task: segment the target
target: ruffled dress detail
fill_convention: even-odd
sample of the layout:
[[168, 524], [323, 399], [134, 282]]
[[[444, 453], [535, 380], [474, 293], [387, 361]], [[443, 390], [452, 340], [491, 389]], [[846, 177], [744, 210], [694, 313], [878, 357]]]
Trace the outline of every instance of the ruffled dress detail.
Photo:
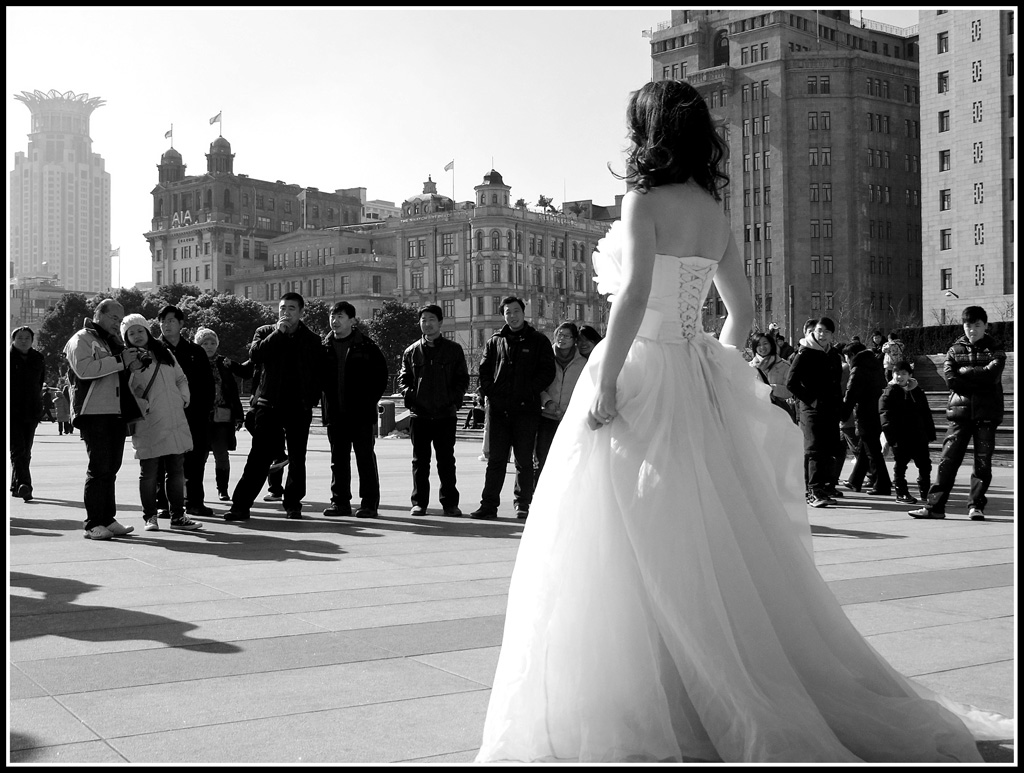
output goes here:
[[[1013, 738], [1013, 720], [944, 699], [899, 674], [872, 648], [850, 622], [815, 567], [804, 492], [802, 436], [739, 353], [700, 329], [701, 310], [718, 265], [708, 258], [657, 255], [648, 309], [617, 382], [618, 417], [595, 432], [585, 425], [604, 345], [598, 344], [576, 386], [537, 487], [512, 576], [503, 641], [477, 762], [530, 761], [930, 762], [981, 761], [974, 740]], [[594, 258], [600, 292], [615, 294], [621, 281], [618, 223], [600, 243]]]

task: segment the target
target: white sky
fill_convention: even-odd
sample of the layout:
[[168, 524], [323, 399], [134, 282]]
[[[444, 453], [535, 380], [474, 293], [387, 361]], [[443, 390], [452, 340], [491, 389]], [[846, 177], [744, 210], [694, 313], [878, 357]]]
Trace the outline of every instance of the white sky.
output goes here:
[[[22, 91], [74, 91], [107, 100], [91, 117], [92, 149], [103, 157], [112, 180], [112, 248], [121, 247], [120, 282], [115, 258], [113, 280], [125, 286], [150, 279], [149, 247], [142, 235], [149, 228], [158, 161], [171, 142], [163, 137], [173, 123], [174, 147], [182, 154], [189, 174], [204, 174], [208, 149], [222, 127], [208, 120], [223, 110], [222, 131], [235, 153], [234, 172], [323, 189], [366, 187], [368, 198], [399, 202], [420, 191], [429, 174], [442, 194], [453, 195], [453, 174], [442, 170], [454, 158], [454, 199], [467, 201], [492, 165], [512, 188], [511, 199], [523, 198], [532, 206], [542, 193], [556, 202], [586, 198], [608, 205], [625, 187], [607, 171], [608, 161], [621, 173], [625, 144], [623, 114], [628, 95], [651, 77], [650, 49], [641, 32], [671, 18], [671, 7], [519, 8], [216, 8], [6, 7], [7, 163], [11, 171], [16, 151], [27, 151], [31, 113], [12, 97]], [[867, 8], [864, 17], [903, 28], [918, 23], [918, 10], [907, 8]]]

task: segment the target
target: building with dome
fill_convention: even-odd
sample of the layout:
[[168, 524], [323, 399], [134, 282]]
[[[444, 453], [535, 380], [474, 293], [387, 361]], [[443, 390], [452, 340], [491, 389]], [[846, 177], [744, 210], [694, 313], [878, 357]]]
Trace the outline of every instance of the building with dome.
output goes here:
[[[234, 292], [240, 272], [250, 280], [269, 265], [271, 239], [300, 230], [313, 231], [360, 223], [361, 215], [360, 189], [339, 189], [330, 193], [311, 187], [255, 179], [233, 171], [234, 156], [229, 141], [221, 135], [210, 144], [205, 174], [188, 177], [182, 155], [172, 147], [160, 157], [157, 186], [152, 190], [153, 210], [151, 229], [144, 234], [150, 245], [153, 283], [157, 286], [182, 282], [206, 290]], [[279, 283], [249, 282], [255, 298], [266, 301]], [[304, 250], [301, 259], [295, 249], [292, 259], [307, 266], [318, 258]], [[296, 281], [293, 289], [307, 296], [314, 289]]]
[[72, 92], [60, 93], [54, 90], [44, 93], [39, 90], [14, 96], [32, 112], [28, 151], [16, 153], [14, 170], [10, 174], [10, 272], [13, 279], [42, 278], [70, 291], [90, 293], [106, 291], [111, 285], [110, 175], [105, 170], [103, 157], [93, 152], [90, 134], [90, 118], [92, 111], [104, 104], [102, 99]]
[[605, 301], [598, 295], [593, 281], [592, 251], [611, 225], [574, 214], [532, 211], [524, 206], [515, 207], [511, 188], [493, 168], [474, 189], [474, 201], [459, 203], [437, 192], [436, 184], [428, 177], [421, 192], [402, 201], [400, 217], [387, 222], [394, 236], [397, 261], [397, 295], [402, 302], [416, 306], [435, 302], [444, 312], [444, 335], [460, 343], [466, 354], [470, 371], [476, 373], [484, 343], [505, 324], [500, 309], [501, 299], [513, 294], [525, 300], [527, 322], [549, 336], [563, 320], [592, 325], [603, 332], [607, 314]]

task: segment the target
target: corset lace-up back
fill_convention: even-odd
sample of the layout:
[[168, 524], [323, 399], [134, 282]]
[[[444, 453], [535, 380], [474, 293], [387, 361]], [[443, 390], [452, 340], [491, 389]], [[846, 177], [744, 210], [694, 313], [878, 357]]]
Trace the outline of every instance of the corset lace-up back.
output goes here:
[[655, 258], [655, 266], [647, 309], [638, 336], [664, 342], [688, 340], [703, 331], [701, 323], [702, 309], [718, 265], [717, 261], [695, 256], [681, 257], [658, 254]]

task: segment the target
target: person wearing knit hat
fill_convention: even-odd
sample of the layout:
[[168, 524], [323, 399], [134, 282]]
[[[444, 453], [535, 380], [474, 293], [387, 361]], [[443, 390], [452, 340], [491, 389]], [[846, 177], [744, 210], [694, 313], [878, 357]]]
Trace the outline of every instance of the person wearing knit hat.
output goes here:
[[168, 349], [149, 332], [149, 324], [141, 314], [130, 314], [122, 320], [121, 329], [126, 345], [136, 350], [144, 364], [143, 369], [133, 372], [129, 380], [129, 389], [139, 402], [144, 418], [136, 424], [131, 435], [136, 457], [140, 462], [139, 489], [146, 531], [158, 531], [158, 488], [166, 476], [165, 488], [170, 510], [170, 528], [177, 530], [190, 531], [202, 528], [202, 524], [192, 521], [185, 512], [184, 454], [194, 447], [185, 411], [191, 397], [188, 380], [181, 367]]
[[231, 501], [228, 486], [230, 471], [229, 453], [237, 448], [236, 432], [245, 417], [235, 376], [245, 376], [245, 368], [217, 354], [219, 339], [215, 331], [204, 327], [196, 331], [193, 341], [205, 351], [213, 381], [213, 403], [208, 428], [209, 445], [214, 457], [217, 492], [220, 501]]

